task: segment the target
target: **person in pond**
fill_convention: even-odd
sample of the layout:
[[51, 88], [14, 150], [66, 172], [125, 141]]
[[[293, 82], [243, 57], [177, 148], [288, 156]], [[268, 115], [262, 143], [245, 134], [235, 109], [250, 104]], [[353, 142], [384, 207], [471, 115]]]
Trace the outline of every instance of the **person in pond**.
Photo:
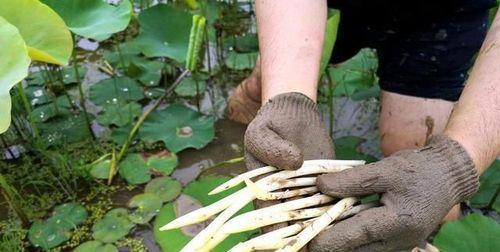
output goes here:
[[411, 248], [425, 240], [449, 212], [456, 217], [459, 213], [459, 203], [470, 198], [478, 189], [478, 178], [500, 153], [500, 14], [496, 18], [488, 30], [488, 12], [495, 0], [425, 0], [414, 2], [390, 0], [339, 0], [335, 1], [309, 0], [257, 0], [256, 5], [260, 57], [252, 74], [240, 84], [229, 103], [229, 114], [232, 119], [249, 124], [244, 138], [246, 165], [251, 169], [267, 164], [286, 169], [296, 169], [307, 159], [329, 159], [335, 157], [332, 142], [319, 116], [316, 104], [317, 87], [327, 14], [327, 3], [341, 11], [341, 20], [333, 57], [334, 62], [346, 60], [364, 46], [377, 49], [380, 64], [381, 108], [379, 124], [382, 151], [387, 157], [378, 162], [337, 173], [319, 176], [316, 184], [322, 192], [335, 197], [362, 196], [380, 192], [382, 205], [340, 222], [319, 234], [309, 245], [310, 251], [390, 251]]

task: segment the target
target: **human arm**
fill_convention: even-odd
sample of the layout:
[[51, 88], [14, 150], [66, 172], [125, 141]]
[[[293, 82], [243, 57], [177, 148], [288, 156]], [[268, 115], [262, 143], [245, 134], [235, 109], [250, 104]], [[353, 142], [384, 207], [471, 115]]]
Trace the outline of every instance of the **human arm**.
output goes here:
[[311, 251], [390, 251], [411, 248], [427, 238], [431, 232], [435, 229], [452, 206], [471, 197], [479, 186], [478, 177], [500, 153], [500, 46], [500, 15], [497, 15], [480, 52], [459, 102], [443, 134], [433, 137], [428, 145], [416, 150], [410, 150], [399, 152], [378, 162], [335, 174], [319, 176], [318, 187], [323, 193], [337, 197], [361, 196], [373, 193], [380, 193], [382, 206], [365, 211], [349, 219], [340, 222], [318, 235], [310, 245]]
[[263, 106], [259, 111], [256, 117], [249, 125], [245, 135], [246, 159], [247, 167], [251, 169], [267, 164], [286, 169], [295, 169], [301, 166], [304, 159], [333, 158], [333, 147], [327, 132], [321, 122], [316, 105], [316, 94], [320, 61], [323, 45], [327, 13], [326, 1], [290, 0], [258, 0], [256, 4], [257, 21], [261, 56], [262, 88], [262, 98]]

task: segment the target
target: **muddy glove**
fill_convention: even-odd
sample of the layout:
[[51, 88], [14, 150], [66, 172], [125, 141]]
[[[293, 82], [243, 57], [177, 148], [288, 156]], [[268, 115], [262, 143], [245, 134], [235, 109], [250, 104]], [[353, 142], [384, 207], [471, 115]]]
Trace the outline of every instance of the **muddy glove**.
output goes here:
[[418, 150], [401, 151], [376, 163], [333, 174], [318, 176], [318, 187], [323, 193], [337, 197], [360, 196], [375, 193], [382, 193], [381, 202], [383, 206], [367, 210], [349, 219], [342, 221], [319, 234], [311, 243], [309, 247], [311, 252], [330, 251], [391, 251], [411, 248], [427, 238], [430, 234], [439, 224], [446, 214], [454, 205], [471, 197], [478, 190], [478, 175], [472, 161], [462, 146], [457, 142], [443, 135], [432, 137], [428, 145]]
[[247, 128], [245, 135], [245, 156], [247, 168], [253, 169], [267, 165], [271, 165], [283, 169], [297, 169], [302, 165], [303, 160], [316, 159], [330, 159], [334, 157], [333, 146], [326, 129], [322, 124], [315, 102], [303, 94], [293, 92], [278, 95], [274, 97], [261, 107], [256, 116]]

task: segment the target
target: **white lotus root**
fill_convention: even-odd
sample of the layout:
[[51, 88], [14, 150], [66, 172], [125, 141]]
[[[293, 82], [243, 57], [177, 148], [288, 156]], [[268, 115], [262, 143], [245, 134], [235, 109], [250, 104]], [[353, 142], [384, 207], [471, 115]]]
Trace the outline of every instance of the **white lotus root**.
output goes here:
[[[336, 221], [346, 218], [373, 206], [373, 204], [362, 204], [354, 206], [358, 201], [355, 197], [338, 200], [326, 195], [319, 193], [315, 185], [317, 175], [336, 172], [364, 164], [364, 161], [352, 160], [312, 160], [305, 161], [302, 167], [297, 170], [282, 170], [269, 166], [253, 170], [237, 176], [214, 189], [209, 194], [215, 194], [226, 190], [242, 183], [246, 183], [246, 187], [208, 206], [191, 212], [174, 220], [160, 228], [161, 231], [178, 228], [205, 221], [213, 216], [219, 214], [208, 226], [194, 237], [181, 251], [186, 252], [195, 252], [210, 251], [231, 234], [252, 230], [266, 226], [290, 221], [294, 221], [294, 224], [256, 237], [233, 247], [230, 251], [235, 252], [264, 250], [287, 251], [298, 251], [323, 230]], [[246, 205], [256, 199], [263, 200], [278, 200], [297, 197], [302, 196], [301, 198], [259, 209], [236, 216], [235, 214]], [[270, 174], [253, 183], [250, 179], [267, 174]]]

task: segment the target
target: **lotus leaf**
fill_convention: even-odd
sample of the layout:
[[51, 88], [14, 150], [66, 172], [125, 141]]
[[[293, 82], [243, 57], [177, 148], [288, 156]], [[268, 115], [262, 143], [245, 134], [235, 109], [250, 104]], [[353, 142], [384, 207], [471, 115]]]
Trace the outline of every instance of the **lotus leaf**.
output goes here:
[[133, 80], [129, 78], [125, 77], [121, 77], [117, 78], [113, 78], [104, 80], [99, 82], [95, 84], [90, 87], [90, 100], [99, 106], [104, 106], [105, 104], [109, 104], [113, 103], [117, 104], [121, 101], [137, 101], [143, 99], [144, 95], [142, 90], [140, 86]]
[[144, 193], [136, 195], [129, 201], [128, 206], [130, 208], [135, 209], [130, 215], [130, 220], [135, 223], [140, 224], [144, 224], [148, 222], [158, 214], [160, 209], [162, 206], [162, 200], [157, 194], [151, 193]]
[[9, 128], [11, 120], [11, 104], [10, 89], [16, 84], [26, 77], [28, 73], [28, 68], [30, 63], [30, 59], [28, 56], [26, 45], [17, 28], [2, 18], [0, 13], [0, 46], [0, 58], [3, 60], [0, 60], [0, 134], [4, 132]]
[[41, 131], [42, 138], [46, 146], [50, 146], [63, 144], [72, 143], [80, 141], [87, 139], [89, 135], [88, 128], [85, 118], [83, 114], [73, 115], [72, 113], [67, 115], [63, 115], [59, 117], [56, 117], [46, 122], [42, 123], [38, 125]]
[[141, 105], [135, 102], [126, 103], [124, 102], [119, 102], [117, 103], [111, 103], [103, 105], [103, 112], [97, 116], [97, 120], [100, 124], [105, 125], [115, 125], [120, 127], [128, 125], [132, 123], [136, 117], [140, 115], [142, 111]]
[[[179, 85], [175, 88], [175, 93], [181, 96], [185, 96], [192, 97], [198, 94], [203, 94], [205, 91], [206, 87], [206, 83], [204, 80], [200, 80], [196, 81], [193, 77], [186, 77], [188, 78], [183, 79]], [[197, 88], [197, 83], [198, 85], [198, 91]]]
[[90, 169], [90, 173], [94, 178], [101, 179], [107, 179], [109, 178], [110, 170], [111, 160], [107, 159], [105, 159], [93, 165]]
[[72, 32], [83, 37], [101, 41], [109, 38], [113, 34], [125, 30], [129, 24], [132, 14], [132, 6], [131, 2], [126, 0], [121, 2], [118, 6], [113, 6], [101, 0], [43, 0], [43, 2], [50, 6], [53, 9], [62, 17]]
[[252, 69], [255, 65], [256, 59], [257, 61], [258, 54], [257, 52], [247, 53], [237, 53], [233, 51], [230, 51], [225, 59], [225, 63], [227, 67], [231, 69], [238, 70]]
[[151, 174], [155, 173], [159, 173], [163, 175], [169, 175], [174, 169], [178, 165], [177, 157], [175, 154], [167, 152], [160, 152], [158, 153], [145, 155], [136, 153], [130, 154], [121, 162], [119, 172], [122, 177], [129, 183], [134, 184], [142, 184], [148, 182], [151, 178]]
[[[72, 84], [77, 82], [76, 75], [73, 67], [65, 67], [60, 69], [60, 73], [58, 72], [53, 72], [52, 74], [55, 79], [56, 83], [61, 79], [64, 84], [69, 85], [67, 84]], [[48, 72], [44, 70], [32, 73], [28, 76], [28, 84], [31, 85], [40, 86], [45, 84], [46, 83], [45, 79], [49, 78], [47, 73]], [[78, 69], [79, 75], [82, 80], [85, 77], [87, 69], [84, 67], [79, 66]]]
[[175, 9], [168, 5], [162, 4], [158, 4], [142, 12], [139, 16], [139, 22], [141, 29], [139, 36], [133, 41], [147, 57], [167, 57], [183, 63], [187, 53], [192, 22], [192, 15], [185, 11]]
[[[482, 208], [487, 207], [490, 203], [494, 203], [490, 206], [500, 213], [500, 196], [497, 192], [498, 188], [500, 188], [500, 161], [496, 160], [480, 177], [480, 186], [479, 190], [476, 194], [470, 201], [472, 206]], [[492, 197], [496, 197], [495, 199]]]
[[70, 239], [70, 230], [66, 227], [60, 223], [56, 223], [56, 219], [50, 219], [45, 222], [41, 222], [40, 220], [37, 220], [33, 223], [28, 232], [28, 238], [30, 242], [33, 246], [43, 248], [41, 249], [47, 250], [55, 247], [61, 244], [66, 241]]
[[169, 177], [159, 177], [150, 181], [146, 186], [144, 191], [147, 193], [153, 193], [159, 196], [163, 202], [168, 202], [176, 198], [180, 195], [182, 188], [181, 184], [176, 180]]
[[110, 244], [104, 244], [99, 241], [98, 241], [92, 240], [94, 241], [88, 241], [82, 244], [75, 248], [74, 252], [117, 252], [119, 251], [114, 245]]
[[335, 147], [336, 157], [340, 159], [353, 160], [365, 160], [369, 163], [377, 161], [377, 158], [366, 154], [361, 153], [358, 149], [360, 144], [365, 140], [361, 138], [354, 136], [346, 136], [335, 140]]
[[[24, 40], [28, 48], [29, 56], [33, 60], [62, 65], [66, 65], [72, 52], [73, 46], [72, 38], [67, 26], [58, 14], [49, 7], [37, 0], [16, 0], [14, 5], [11, 0], [0, 0], [0, 17], [2, 17], [16, 27]], [[2, 33], [2, 37], [6, 36]]]
[[24, 89], [25, 94], [27, 95], [28, 99], [32, 106], [34, 106], [49, 103], [51, 100], [51, 98], [44, 87], [36, 86], [29, 86]]
[[337, 37], [338, 27], [340, 20], [340, 11], [333, 9], [328, 9], [328, 17], [326, 25], [325, 39], [322, 54], [320, 65], [320, 73], [323, 73], [327, 65], [330, 60], [335, 43]]
[[52, 118], [58, 115], [69, 115], [71, 107], [71, 105], [68, 100], [67, 97], [63, 96], [64, 97], [59, 97], [55, 100], [55, 104], [54, 102], [42, 105], [35, 108], [32, 112], [33, 118], [35, 122], [45, 122], [51, 118]]
[[66, 203], [56, 207], [54, 210], [53, 215], [50, 219], [54, 219], [56, 223], [58, 223], [64, 226], [70, 230], [74, 228], [78, 225], [84, 223], [88, 216], [87, 210], [81, 205], [76, 203]]
[[170, 106], [163, 110], [154, 112], [148, 117], [139, 131], [139, 137], [144, 140], [152, 142], [159, 141], [163, 141], [169, 150], [175, 153], [187, 148], [193, 148], [200, 149], [210, 142], [214, 137], [214, 123], [213, 118], [205, 116], [182, 105], [175, 104]]
[[117, 241], [128, 234], [130, 230], [134, 227], [134, 223], [132, 223], [129, 219], [128, 211], [123, 208], [117, 208], [110, 211], [100, 220], [95, 223], [92, 228], [94, 240], [95, 239], [105, 243], [109, 243]]
[[476, 214], [471, 214], [460, 220], [449, 222], [443, 225], [439, 232], [434, 239], [434, 244], [442, 251], [466, 252], [473, 251], [497, 251], [500, 246], [500, 224], [494, 220], [484, 216]]

